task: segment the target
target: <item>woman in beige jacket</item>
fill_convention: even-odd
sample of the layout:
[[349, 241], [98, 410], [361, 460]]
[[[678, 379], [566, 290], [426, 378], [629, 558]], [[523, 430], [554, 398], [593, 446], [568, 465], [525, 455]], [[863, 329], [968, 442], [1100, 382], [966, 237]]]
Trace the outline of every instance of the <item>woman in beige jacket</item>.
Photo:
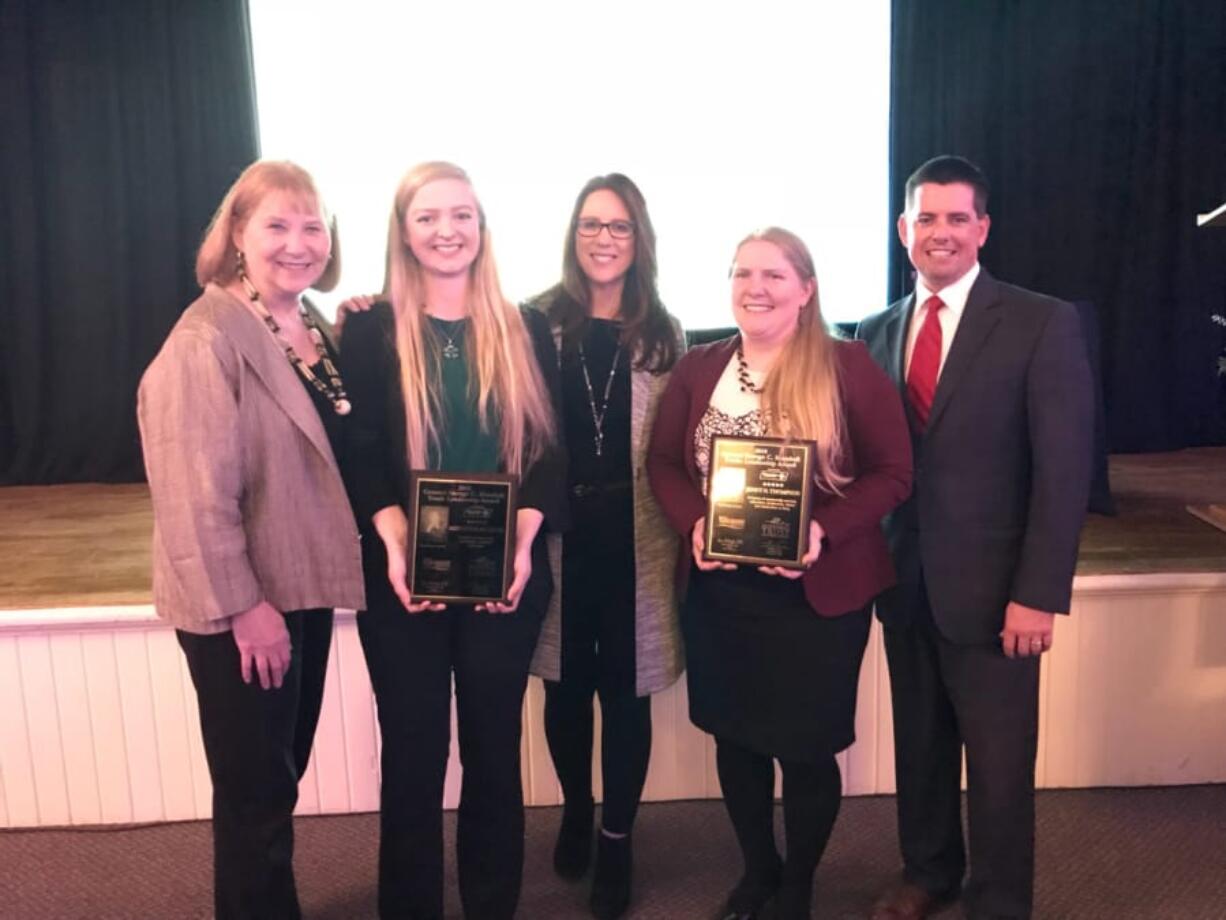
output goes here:
[[335, 353], [302, 295], [309, 288], [330, 289], [340, 276], [336, 232], [310, 175], [291, 163], [260, 161], [249, 167], [224, 197], [197, 255], [196, 274], [204, 293], [185, 311], [140, 383], [138, 412], [145, 461], [154, 507], [153, 583], [156, 612], [174, 625], [197, 691], [203, 740], [213, 787], [214, 884], [216, 918], [298, 918], [299, 912], [292, 867], [292, 816], [299, 779], [307, 764], [321, 703], [334, 609], [364, 606], [358, 534], [335, 456], [351, 406], [334, 364]]

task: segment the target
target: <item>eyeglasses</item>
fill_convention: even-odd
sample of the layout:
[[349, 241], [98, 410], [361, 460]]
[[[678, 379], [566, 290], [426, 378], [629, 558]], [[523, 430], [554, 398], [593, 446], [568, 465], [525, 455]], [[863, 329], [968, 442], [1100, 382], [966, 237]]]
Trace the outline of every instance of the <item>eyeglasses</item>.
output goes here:
[[580, 236], [587, 237], [597, 237], [603, 229], [607, 228], [611, 237], [615, 239], [630, 239], [634, 233], [634, 223], [627, 220], [601, 221], [595, 218], [581, 218], [577, 224], [577, 231]]

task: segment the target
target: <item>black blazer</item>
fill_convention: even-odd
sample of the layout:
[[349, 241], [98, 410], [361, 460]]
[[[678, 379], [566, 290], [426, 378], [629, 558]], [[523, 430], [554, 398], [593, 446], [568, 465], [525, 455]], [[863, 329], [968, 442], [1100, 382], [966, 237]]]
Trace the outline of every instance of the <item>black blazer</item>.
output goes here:
[[[972, 287], [937, 387], [926, 433], [913, 439], [915, 475], [912, 497], [885, 520], [899, 582], [877, 600], [878, 615], [886, 625], [908, 622], [925, 587], [937, 626], [949, 640], [965, 644], [997, 642], [1009, 600], [1049, 612], [1067, 613], [1090, 480], [1094, 423], [1091, 377], [1077, 313], [1071, 304], [1002, 283], [983, 270]], [[856, 334], [868, 344], [871, 354], [902, 391], [907, 331], [915, 300], [914, 293], [861, 323]]]

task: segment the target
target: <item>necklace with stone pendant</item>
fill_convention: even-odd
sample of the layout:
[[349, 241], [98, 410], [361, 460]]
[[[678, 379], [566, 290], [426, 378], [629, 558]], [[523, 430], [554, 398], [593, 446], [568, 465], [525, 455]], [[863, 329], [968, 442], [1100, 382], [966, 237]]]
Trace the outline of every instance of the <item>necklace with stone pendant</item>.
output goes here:
[[[455, 338], [463, 333], [463, 319], [456, 321], [443, 320], [437, 317], [431, 317], [434, 321], [431, 326], [446, 342], [441, 351], [443, 358], [447, 360], [455, 360], [460, 358], [461, 352]], [[453, 335], [448, 333], [444, 328], [444, 323], [456, 322], [460, 324], [457, 332]]]
[[452, 360], [460, 358], [460, 351], [453, 338], [446, 333], [440, 331], [446, 341], [446, 345], [443, 347], [442, 352], [444, 359]]
[[592, 385], [582, 343], [577, 347], [594, 427], [594, 443], [596, 456], [601, 458], [602, 454], [604, 436], [603, 425], [607, 413], [612, 385], [616, 374], [619, 358], [623, 348], [620, 343], [615, 351], [604, 389], [601, 408], [597, 409]]

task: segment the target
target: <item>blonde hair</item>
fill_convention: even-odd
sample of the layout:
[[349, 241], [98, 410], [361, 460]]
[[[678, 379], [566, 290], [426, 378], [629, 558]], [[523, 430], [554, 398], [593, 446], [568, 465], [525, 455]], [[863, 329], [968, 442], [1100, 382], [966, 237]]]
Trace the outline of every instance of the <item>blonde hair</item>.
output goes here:
[[229, 189], [211, 220], [198, 251], [195, 270], [197, 282], [202, 288], [211, 283], [225, 285], [237, 277], [238, 253], [233, 241], [235, 231], [242, 227], [267, 195], [273, 192], [284, 192], [295, 196], [321, 213], [328, 225], [331, 241], [331, 256], [320, 278], [311, 286], [318, 291], [331, 291], [339, 281], [341, 264], [339, 239], [335, 217], [329, 214], [312, 176], [303, 168], [292, 162], [260, 160], [248, 166]]
[[802, 240], [790, 231], [772, 226], [752, 232], [737, 244], [737, 253], [749, 241], [765, 241], [777, 246], [803, 283], [813, 281], [813, 295], [800, 309], [796, 331], [776, 359], [763, 384], [761, 402], [768, 433], [775, 436], [816, 441], [818, 486], [835, 493], [852, 480], [841, 471], [845, 448], [845, 424], [839, 375], [835, 357], [835, 339], [821, 315], [816, 276], [812, 256]]
[[[475, 392], [478, 418], [484, 431], [495, 416], [499, 424], [500, 455], [506, 471], [518, 476], [553, 442], [555, 431], [553, 411], [521, 313], [503, 296], [483, 208], [477, 203], [480, 237], [479, 252], [469, 270], [468, 312], [470, 318], [468, 366], [470, 392]], [[395, 333], [405, 408], [407, 457], [411, 468], [426, 468], [431, 447], [438, 448], [442, 398], [438, 355], [429, 361], [426, 350], [438, 346], [424, 331], [425, 285], [422, 270], [406, 239], [405, 219], [416, 193], [427, 184], [441, 179], [458, 179], [471, 187], [471, 180], [460, 167], [444, 162], [427, 162], [409, 169], [397, 187], [389, 221], [383, 296], [391, 302], [395, 319]]]

